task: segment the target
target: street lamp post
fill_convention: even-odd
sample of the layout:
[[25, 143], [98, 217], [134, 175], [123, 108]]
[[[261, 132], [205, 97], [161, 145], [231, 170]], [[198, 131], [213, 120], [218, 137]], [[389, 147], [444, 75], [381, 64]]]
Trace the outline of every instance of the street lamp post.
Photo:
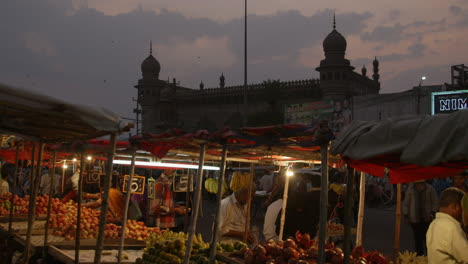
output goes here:
[[247, 116], [248, 112], [247, 107], [247, 0], [244, 0], [244, 9], [245, 7], [244, 14], [244, 82], [243, 103], [244, 107], [243, 121], [243, 125], [246, 126], [247, 124]]
[[422, 76], [421, 78], [416, 92], [417, 92], [417, 107], [416, 112], [418, 116], [420, 113], [420, 100], [421, 86], [423, 81], [426, 80], [426, 76]]

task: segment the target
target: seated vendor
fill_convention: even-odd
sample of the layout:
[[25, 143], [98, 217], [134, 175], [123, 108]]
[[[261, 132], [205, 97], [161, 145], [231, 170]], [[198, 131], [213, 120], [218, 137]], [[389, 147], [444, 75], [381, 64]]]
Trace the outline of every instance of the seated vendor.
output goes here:
[[[249, 193], [249, 188], [247, 187], [236, 191], [231, 195], [221, 201], [220, 216], [219, 223], [220, 237], [220, 241], [239, 241], [243, 240], [244, 236], [246, 222], [247, 206], [248, 199]], [[256, 241], [252, 234], [249, 234], [247, 239], [250, 243]], [[251, 193], [255, 193], [254, 189]]]

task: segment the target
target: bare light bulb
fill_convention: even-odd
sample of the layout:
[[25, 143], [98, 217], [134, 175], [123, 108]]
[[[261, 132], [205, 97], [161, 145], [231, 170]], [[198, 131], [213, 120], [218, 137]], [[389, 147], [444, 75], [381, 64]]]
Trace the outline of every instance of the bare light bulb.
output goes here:
[[87, 160], [90, 161], [92, 160], [92, 157], [91, 156], [87, 156]]

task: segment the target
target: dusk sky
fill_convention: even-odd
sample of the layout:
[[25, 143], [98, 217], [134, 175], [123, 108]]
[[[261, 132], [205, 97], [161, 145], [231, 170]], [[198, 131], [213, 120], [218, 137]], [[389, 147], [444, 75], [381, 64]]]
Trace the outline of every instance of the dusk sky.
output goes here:
[[[141, 76], [140, 65], [149, 52], [149, 41], [153, 41], [154, 54], [161, 64], [161, 79], [176, 78], [183, 86], [197, 88], [202, 79], [207, 87], [217, 87], [222, 71], [226, 78], [226, 85], [243, 84], [243, 0], [9, 0], [0, 3], [0, 82], [51, 95], [71, 102], [104, 107], [126, 117], [132, 117], [132, 97], [136, 97], [135, 85]], [[348, 40], [347, 57], [359, 73], [363, 63], [371, 73], [374, 55], [380, 59], [382, 93], [405, 91], [418, 84], [421, 76], [427, 76], [426, 84], [439, 84], [450, 81], [450, 65], [468, 63], [468, 0], [397, 0], [389, 1], [361, 0], [351, 1], [339, 0], [249, 0], [249, 41], [248, 46], [249, 82], [261, 82], [267, 79], [291, 80], [317, 78], [316, 68], [323, 57], [322, 41], [332, 29], [332, 16], [336, 12], [337, 28]]]

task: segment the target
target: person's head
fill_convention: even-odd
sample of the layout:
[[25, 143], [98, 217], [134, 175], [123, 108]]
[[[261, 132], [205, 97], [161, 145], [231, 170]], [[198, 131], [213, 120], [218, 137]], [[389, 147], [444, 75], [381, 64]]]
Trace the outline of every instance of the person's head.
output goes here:
[[[237, 201], [240, 205], [244, 205], [247, 203], [249, 195], [249, 189], [247, 186], [246, 188], [242, 188], [234, 192]], [[253, 185], [251, 188], [251, 193], [253, 196], [255, 192], [255, 188]]]
[[463, 172], [453, 177], [453, 187], [459, 188], [463, 189], [466, 184], [466, 181], [468, 177], [468, 173], [467, 172]]
[[464, 193], [463, 191], [457, 188], [453, 187], [452, 187], [443, 191], [441, 194], [439, 202], [439, 207], [440, 207], [439, 211], [450, 215], [454, 218], [460, 221], [461, 222], [463, 209], [461, 203]]
[[416, 191], [421, 192], [425, 190], [426, 185], [425, 181], [418, 181], [414, 183], [414, 187]]
[[173, 175], [173, 174], [175, 171], [175, 169], [164, 169], [163, 173], [165, 176], [169, 176]]

